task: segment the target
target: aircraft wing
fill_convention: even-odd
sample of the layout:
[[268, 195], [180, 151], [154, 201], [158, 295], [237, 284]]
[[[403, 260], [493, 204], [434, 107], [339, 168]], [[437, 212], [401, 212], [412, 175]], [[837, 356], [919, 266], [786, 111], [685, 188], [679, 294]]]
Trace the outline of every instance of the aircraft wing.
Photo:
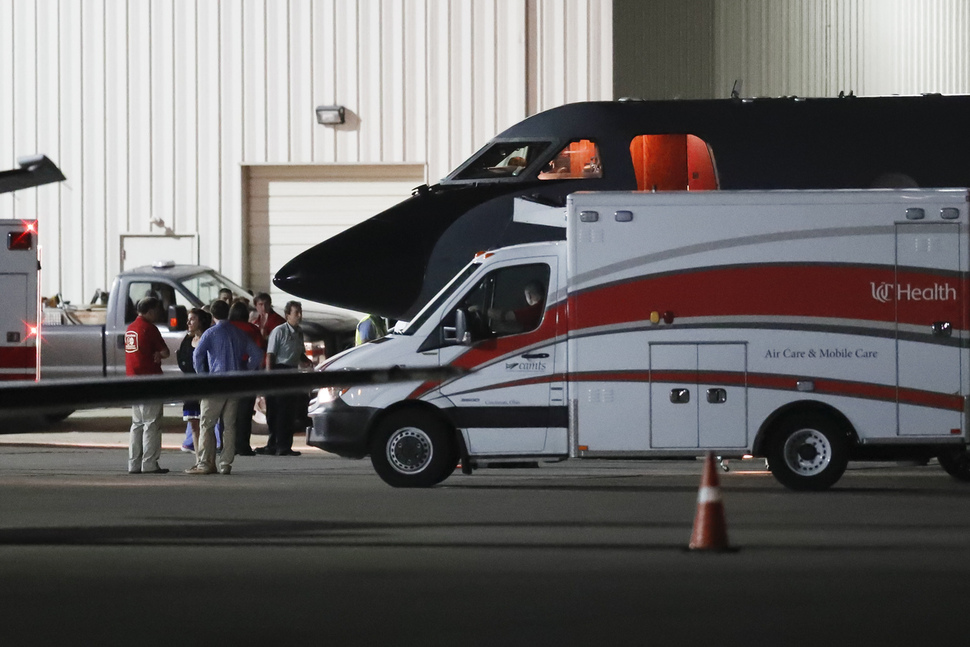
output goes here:
[[54, 182], [62, 181], [66, 179], [62, 172], [50, 159], [43, 155], [36, 155], [28, 157], [21, 157], [17, 161], [21, 168], [0, 172], [0, 193], [4, 193], [22, 189], [34, 187]]
[[174, 402], [211, 397], [241, 397], [249, 395], [274, 395], [288, 393], [310, 392], [314, 389], [407, 381], [439, 381], [456, 375], [461, 371], [451, 367], [416, 369], [394, 367], [387, 369], [303, 372], [295, 371], [262, 371], [219, 374], [129, 377], [85, 381], [71, 380], [50, 380], [26, 384], [0, 386], [0, 418], [117, 406], [149, 402]]

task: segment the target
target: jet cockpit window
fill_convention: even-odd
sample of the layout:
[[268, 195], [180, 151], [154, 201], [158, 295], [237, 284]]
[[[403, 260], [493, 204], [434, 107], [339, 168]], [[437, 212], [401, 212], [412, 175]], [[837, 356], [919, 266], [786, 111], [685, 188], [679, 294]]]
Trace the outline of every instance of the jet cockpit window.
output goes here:
[[549, 147], [549, 142], [523, 142], [497, 142], [482, 152], [465, 168], [451, 179], [457, 180], [471, 180], [498, 179], [518, 176]]
[[538, 176], [539, 180], [577, 179], [598, 178], [602, 177], [602, 167], [597, 145], [592, 141], [583, 139], [571, 142], [556, 155], [542, 170]]

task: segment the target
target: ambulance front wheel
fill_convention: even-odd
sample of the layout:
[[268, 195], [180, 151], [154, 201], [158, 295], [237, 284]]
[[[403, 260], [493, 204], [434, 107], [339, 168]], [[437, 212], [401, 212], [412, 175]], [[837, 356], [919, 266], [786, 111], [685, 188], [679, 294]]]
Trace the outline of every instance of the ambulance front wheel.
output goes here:
[[789, 489], [818, 491], [827, 489], [839, 480], [846, 468], [848, 460], [848, 440], [846, 434], [839, 424], [826, 415], [814, 411], [786, 417], [778, 424], [770, 439], [768, 454], [769, 468], [776, 479]]
[[939, 463], [947, 473], [956, 479], [963, 481], [970, 481], [970, 450], [965, 448], [944, 453], [938, 456]]
[[446, 423], [429, 412], [417, 410], [408, 411], [404, 410], [390, 414], [380, 423], [371, 441], [370, 454], [373, 468], [385, 482], [394, 487], [430, 487], [444, 480], [455, 470], [459, 455], [453, 432]]

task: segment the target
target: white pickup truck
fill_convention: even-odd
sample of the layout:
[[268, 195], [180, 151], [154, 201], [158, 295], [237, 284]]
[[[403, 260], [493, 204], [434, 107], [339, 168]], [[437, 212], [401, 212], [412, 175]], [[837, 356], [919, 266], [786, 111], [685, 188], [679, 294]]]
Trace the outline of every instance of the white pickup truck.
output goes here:
[[161, 262], [151, 266], [140, 267], [123, 272], [116, 278], [104, 303], [98, 298], [95, 303], [80, 307], [62, 305], [45, 308], [42, 326], [41, 379], [86, 378], [112, 377], [125, 375], [124, 335], [128, 324], [136, 318], [135, 304], [147, 295], [158, 296], [168, 317], [157, 324], [171, 351], [171, 357], [162, 363], [165, 372], [179, 372], [174, 355], [185, 334], [185, 314], [189, 309], [207, 304], [217, 298], [220, 289], [227, 288], [235, 295], [250, 297], [249, 292], [211, 268], [194, 265], [179, 265], [169, 262]]

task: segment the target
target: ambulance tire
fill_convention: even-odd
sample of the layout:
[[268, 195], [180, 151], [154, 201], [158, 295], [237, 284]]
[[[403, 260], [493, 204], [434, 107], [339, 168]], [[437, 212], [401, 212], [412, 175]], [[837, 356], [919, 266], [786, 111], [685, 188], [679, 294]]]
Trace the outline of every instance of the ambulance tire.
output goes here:
[[940, 464], [947, 473], [957, 480], [970, 482], [970, 450], [964, 449], [940, 454], [938, 458]]
[[836, 483], [844, 473], [848, 460], [848, 438], [842, 427], [829, 416], [819, 412], [806, 412], [787, 416], [777, 424], [770, 439], [768, 453], [768, 465], [774, 477], [787, 488], [800, 491], [819, 491], [827, 489]]
[[372, 465], [382, 480], [394, 487], [431, 487], [441, 482], [454, 472], [459, 458], [459, 454], [453, 431], [445, 422], [431, 413], [420, 410], [402, 410], [390, 414], [379, 424], [371, 441], [370, 454]]

